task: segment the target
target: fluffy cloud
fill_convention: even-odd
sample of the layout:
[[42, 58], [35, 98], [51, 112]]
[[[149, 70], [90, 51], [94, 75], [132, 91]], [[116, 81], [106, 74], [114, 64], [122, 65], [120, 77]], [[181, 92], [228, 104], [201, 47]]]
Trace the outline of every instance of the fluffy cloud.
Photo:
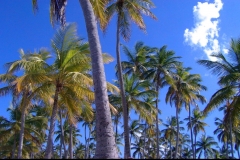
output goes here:
[[184, 33], [185, 42], [191, 46], [194, 47], [200, 47], [204, 52], [210, 60], [217, 60], [210, 56], [213, 52], [217, 52], [220, 51], [220, 47], [218, 41], [218, 36], [219, 38], [218, 32], [220, 28], [218, 26], [220, 14], [219, 13], [223, 6], [223, 3], [219, 0], [215, 0], [214, 3], [210, 3], [206, 2], [202, 3], [200, 2], [199, 1], [197, 5], [193, 7], [194, 20], [195, 24], [194, 23], [194, 28], [190, 29], [187, 28]]

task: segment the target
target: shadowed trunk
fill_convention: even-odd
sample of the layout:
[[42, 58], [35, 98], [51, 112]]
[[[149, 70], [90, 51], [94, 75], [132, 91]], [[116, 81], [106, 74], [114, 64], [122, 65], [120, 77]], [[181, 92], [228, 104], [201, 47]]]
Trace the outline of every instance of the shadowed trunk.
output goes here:
[[73, 126], [74, 125], [70, 124], [70, 138], [69, 147], [70, 157], [68, 158], [73, 159]]
[[97, 27], [97, 22], [93, 10], [92, 6], [89, 0], [79, 0], [84, 16], [87, 31], [90, 50], [92, 63], [92, 73], [94, 85], [95, 100], [96, 110], [96, 149], [94, 158], [100, 159], [104, 159], [119, 158], [116, 146], [115, 140], [115, 136], [113, 130], [110, 110], [109, 106], [109, 102], [107, 92], [106, 79], [105, 75], [101, 47]]

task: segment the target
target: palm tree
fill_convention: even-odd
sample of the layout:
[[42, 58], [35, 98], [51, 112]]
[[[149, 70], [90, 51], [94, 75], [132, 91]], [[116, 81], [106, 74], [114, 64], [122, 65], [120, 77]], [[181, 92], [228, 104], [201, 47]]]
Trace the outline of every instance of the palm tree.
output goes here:
[[176, 74], [174, 77], [175, 80], [174, 85], [169, 87], [166, 97], [166, 104], [169, 100], [171, 106], [173, 102], [174, 103], [176, 108], [177, 129], [176, 147], [176, 151], [174, 155], [174, 158], [177, 158], [178, 147], [179, 137], [179, 132], [178, 115], [180, 111], [182, 105], [187, 105], [194, 100], [198, 98], [199, 94], [198, 94], [204, 87], [198, 83], [200, 75], [196, 74], [190, 74], [188, 71], [192, 69], [190, 67], [186, 68], [184, 68], [181, 66], [179, 66]]
[[[25, 118], [27, 113], [29, 109], [30, 108], [34, 106], [33, 100], [37, 95], [38, 94], [34, 91], [38, 88], [34, 84], [41, 82], [41, 79], [44, 79], [43, 73], [45, 72], [44, 70], [47, 65], [45, 61], [49, 58], [49, 54], [45, 49], [41, 49], [38, 53], [27, 53], [26, 55], [22, 49], [20, 50], [21, 58], [21, 59], [16, 61], [10, 62], [6, 64], [7, 69], [7, 73], [0, 76], [1, 81], [9, 83], [9, 86], [4, 87], [0, 89], [0, 92], [4, 95], [5, 95], [10, 92], [12, 92], [14, 96], [14, 101], [19, 101], [19, 108], [21, 111], [21, 128], [19, 141], [18, 158], [21, 158], [22, 156], [23, 141], [25, 124]], [[23, 69], [23, 75], [18, 77], [13, 74], [15, 74], [21, 69]], [[37, 98], [35, 98], [36, 102]]]
[[239, 123], [238, 119], [239, 111], [239, 104], [238, 106], [240, 100], [239, 97], [239, 89], [240, 63], [239, 59], [240, 53], [240, 39], [231, 39], [230, 47], [229, 51], [227, 55], [225, 55], [221, 52], [212, 54], [211, 56], [216, 58], [217, 60], [216, 61], [204, 60], [199, 60], [197, 61], [199, 64], [204, 66], [211, 71], [211, 72], [219, 77], [219, 79], [218, 83], [221, 87], [221, 89], [220, 89], [213, 94], [209, 102], [205, 108], [203, 112], [207, 114], [214, 109], [224, 102], [225, 102], [234, 97], [232, 103], [231, 102], [232, 108], [232, 122], [235, 126]]
[[213, 148], [213, 146], [217, 146], [217, 142], [215, 142], [213, 137], [209, 136], [206, 136], [205, 134], [201, 137], [200, 141], [197, 141], [196, 145], [198, 148], [196, 149], [196, 153], [199, 153], [198, 159], [202, 158], [201, 157], [202, 152], [204, 152], [204, 158], [209, 159], [209, 158], [213, 158], [215, 156], [213, 156], [214, 154], [217, 150]]
[[[167, 119], [167, 123], [163, 123], [163, 124], [166, 128], [161, 131], [162, 132], [165, 139], [168, 140], [170, 147], [169, 146], [170, 150], [170, 159], [172, 159], [172, 141], [174, 141], [176, 136], [177, 136], [177, 121], [176, 117], [170, 117]], [[180, 127], [179, 130], [184, 130], [184, 128], [182, 127]], [[180, 121], [179, 124], [181, 124], [184, 122]]]
[[149, 54], [155, 51], [155, 48], [152, 48], [145, 45], [144, 44], [142, 41], [139, 41], [135, 44], [134, 49], [132, 52], [127, 46], [123, 45], [122, 44], [122, 49], [125, 54], [127, 57], [128, 61], [123, 61], [121, 62], [122, 68], [124, 73], [129, 75], [134, 74], [139, 75], [139, 77], [143, 78], [142, 75], [143, 73], [147, 71], [147, 66], [146, 68], [148, 55]]
[[112, 3], [108, 6], [106, 10], [107, 16], [107, 22], [105, 26], [102, 27], [105, 32], [107, 25], [114, 14], [115, 12], [117, 15], [117, 22], [116, 43], [116, 48], [117, 66], [118, 74], [119, 72], [118, 78], [120, 83], [121, 97], [123, 109], [124, 121], [124, 134], [125, 132], [124, 139], [125, 143], [124, 152], [124, 158], [126, 158], [130, 157], [130, 149], [129, 136], [128, 125], [127, 104], [124, 93], [125, 91], [123, 81], [122, 69], [120, 55], [120, 37], [121, 35], [124, 39], [125, 40], [129, 40], [130, 36], [130, 24], [131, 24], [130, 20], [134, 21], [138, 26], [141, 30], [145, 31], [146, 29], [142, 16], [142, 14], [149, 16], [154, 19], [157, 19], [154, 15], [150, 10], [150, 8], [154, 7], [154, 4], [149, 0], [136, 1], [136, 0], [133, 1], [129, 0], [116, 0], [116, 1]]
[[[94, 14], [94, 13], [104, 13], [96, 11], [98, 9], [101, 11], [105, 7], [107, 1], [101, 1], [102, 3], [95, 3], [99, 5], [92, 7], [92, 6], [89, 0], [79, 0], [84, 16], [86, 24], [86, 28], [87, 30], [89, 43], [91, 56], [92, 65], [92, 69], [95, 98], [96, 112], [96, 117], [97, 121], [96, 125], [97, 139], [96, 153], [95, 158], [118, 158], [116, 146], [114, 139], [114, 135], [111, 123], [111, 117], [110, 112], [107, 92], [106, 87], [107, 87], [102, 57], [101, 47], [99, 39], [96, 21], [95, 16], [96, 15], [99, 20], [104, 20], [102, 14]], [[55, 21], [61, 21], [62, 26], [64, 26], [65, 14], [65, 9], [67, 0], [63, 0], [61, 1], [51, 1], [50, 6], [50, 13], [51, 17], [55, 17]], [[37, 7], [37, 0], [32, 0], [34, 9], [38, 8]], [[91, 1], [93, 3], [98, 1]]]
[[[25, 121], [23, 142], [24, 146], [23, 151], [22, 149], [23, 157], [28, 157], [31, 153], [38, 152], [38, 150], [41, 144], [44, 140], [44, 132], [47, 127], [47, 120], [45, 117], [36, 115], [37, 116], [33, 116], [33, 115], [29, 113], [26, 117]], [[7, 151], [8, 149], [8, 145], [10, 144], [8, 153], [11, 153], [11, 158], [16, 158], [16, 147], [20, 145], [19, 141], [19, 137], [21, 130], [21, 113], [19, 109], [11, 107], [6, 111], [10, 111], [10, 120], [5, 119], [7, 118], [0, 117], [0, 132], [1, 136], [0, 140], [5, 137], [9, 137], [6, 139], [7, 141], [4, 145], [4, 142], [0, 147], [2, 151]]]
[[[175, 56], [175, 52], [173, 51], [168, 51], [166, 50], [167, 46], [166, 45], [154, 51], [156, 51], [156, 54], [150, 54], [148, 58], [149, 58], [148, 63], [147, 62], [149, 68], [144, 75], [145, 78], [148, 79], [152, 79], [154, 84], [155, 91], [157, 92], [156, 99], [156, 107], [157, 111], [159, 109], [158, 105], [160, 93], [160, 89], [167, 85], [168, 84], [173, 84], [172, 74], [172, 72], [177, 68], [175, 67], [181, 64], [177, 59], [181, 58], [182, 57]], [[159, 125], [158, 118], [158, 112], [156, 115], [156, 120], [157, 142], [157, 156], [159, 159], [159, 135], [158, 137], [159, 129], [158, 123]]]

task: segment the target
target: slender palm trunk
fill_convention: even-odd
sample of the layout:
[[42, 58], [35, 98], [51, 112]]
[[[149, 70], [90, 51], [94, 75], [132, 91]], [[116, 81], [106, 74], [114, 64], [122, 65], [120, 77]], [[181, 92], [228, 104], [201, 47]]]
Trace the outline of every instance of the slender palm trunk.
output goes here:
[[147, 128], [147, 122], [145, 122], [144, 135], [144, 140], [143, 153], [143, 158], [147, 158], [145, 157], [146, 143], [146, 136], [147, 132], [146, 134]]
[[195, 131], [194, 136], [195, 136], [194, 139], [194, 148], [195, 158], [197, 156], [196, 149], [196, 145], [197, 133]]
[[25, 120], [26, 112], [25, 114], [26, 110], [26, 106], [24, 106], [21, 113], [21, 126], [20, 133], [19, 144], [18, 153], [18, 157], [16, 158], [21, 159], [22, 159], [22, 154], [23, 144], [24, 132], [25, 124]]
[[190, 131], [191, 143], [193, 154], [193, 159], [196, 159], [195, 150], [194, 149], [193, 136], [192, 127], [191, 114], [191, 108], [189, 104], [189, 117]]
[[88, 32], [88, 38], [90, 49], [92, 64], [92, 71], [94, 86], [95, 99], [96, 111], [96, 145], [95, 158], [105, 159], [114, 158], [119, 158], [115, 141], [115, 136], [113, 130], [110, 110], [108, 97], [107, 92], [106, 80], [103, 63], [101, 47], [99, 38], [98, 34], [96, 18], [95, 17], [92, 6], [89, 0], [79, 0], [84, 16], [86, 24], [87, 34]]
[[46, 151], [45, 155], [45, 159], [51, 159], [52, 157], [53, 140], [54, 132], [55, 123], [57, 115], [58, 109], [58, 99], [59, 89], [57, 84], [56, 87], [54, 98], [54, 101], [53, 106], [52, 113], [50, 121], [50, 127], [48, 137]]
[[11, 159], [14, 159], [15, 157], [16, 143], [16, 137], [14, 137], [14, 142], [11, 155]]
[[157, 96], [156, 100], [157, 98], [156, 103], [156, 107], [157, 111], [156, 118], [156, 134], [157, 142], [156, 145], [157, 143], [156, 151], [157, 155], [157, 159], [159, 159], [159, 131], [158, 116], [158, 108], [159, 94], [159, 88], [158, 84], [159, 84], [157, 81], [156, 88]]
[[128, 111], [126, 99], [124, 86], [123, 81], [122, 68], [121, 64], [120, 51], [120, 27], [119, 29], [120, 23], [120, 18], [118, 15], [117, 28], [117, 38], [116, 49], [117, 63], [118, 73], [118, 77], [120, 84], [121, 100], [123, 108], [123, 112], [124, 130], [124, 140], [125, 144], [124, 149], [124, 157], [125, 159], [131, 156], [130, 149], [129, 135], [128, 118]]
[[232, 159], [234, 156], [233, 146], [232, 133], [232, 127], [231, 114], [230, 115], [230, 121], [229, 119], [230, 123], [229, 122], [230, 130], [230, 137], [231, 145], [231, 149]]
[[69, 146], [69, 150], [70, 154], [69, 152], [70, 156], [70, 157], [68, 158], [73, 159], [73, 126], [74, 125], [70, 124], [70, 139]]
[[171, 135], [170, 137], [170, 159], [172, 159], [172, 148], [171, 139]]
[[178, 115], [179, 109], [179, 105], [177, 105], [176, 108], [176, 115], [177, 129], [176, 143], [175, 151], [174, 158], [175, 160], [177, 157], [178, 150], [179, 140], [179, 119]]
[[64, 158], [67, 158], [67, 152], [66, 145], [64, 139], [64, 130], [62, 122], [62, 112], [63, 111], [59, 110], [60, 123], [61, 133], [61, 144], [63, 145], [64, 151]]

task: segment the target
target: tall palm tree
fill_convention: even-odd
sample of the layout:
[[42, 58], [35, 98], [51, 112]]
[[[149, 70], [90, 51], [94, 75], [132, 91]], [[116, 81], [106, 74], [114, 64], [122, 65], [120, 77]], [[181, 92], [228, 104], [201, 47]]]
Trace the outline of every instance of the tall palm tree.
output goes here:
[[217, 146], [217, 142], [215, 142], [213, 137], [209, 136], [206, 136], [205, 134], [203, 135], [202, 136], [198, 142], [197, 140], [196, 146], [198, 147], [196, 151], [196, 153], [199, 153], [198, 159], [200, 159], [202, 154], [203, 151], [204, 153], [204, 158], [209, 159], [214, 157], [214, 154], [216, 151], [217, 150], [212, 147]]
[[[99, 1], [87, 0], [79, 0], [84, 16], [86, 24], [86, 28], [87, 30], [90, 49], [92, 65], [92, 70], [94, 86], [96, 113], [97, 125], [96, 123], [97, 140], [96, 153], [95, 158], [118, 158], [116, 146], [114, 139], [114, 135], [111, 123], [111, 117], [110, 112], [107, 92], [106, 87], [106, 81], [103, 63], [102, 56], [101, 47], [99, 39], [96, 21], [96, 16], [99, 20], [104, 22], [104, 17], [101, 13], [105, 13], [103, 12], [97, 12], [104, 9], [104, 7], [108, 1], [106, 0], [100, 2], [104, 3], [96, 3]], [[55, 15], [57, 21], [61, 20], [62, 25], [64, 27], [65, 11], [67, 0], [59, 0], [57, 1], [51, 1], [50, 6], [50, 15]], [[37, 7], [37, 0], [32, 0], [34, 9], [38, 8]], [[92, 6], [91, 2], [97, 4], [97, 5]], [[95, 14], [93, 13], [100, 13], [101, 14]]]
[[[152, 79], [154, 84], [155, 91], [157, 92], [156, 99], [156, 108], [158, 111], [159, 107], [158, 105], [160, 93], [160, 89], [169, 84], [173, 85], [173, 79], [171, 74], [173, 73], [177, 66], [181, 64], [182, 63], [177, 60], [182, 57], [176, 56], [175, 57], [175, 52], [170, 50], [170, 51], [167, 50], [167, 46], [166, 45], [154, 51], [157, 53], [153, 54], [150, 54], [148, 58], [148, 64], [147, 62], [149, 68], [144, 75], [145, 78], [148, 79]], [[158, 112], [156, 115], [156, 120], [157, 142], [157, 156], [159, 159], [159, 135], [158, 137], [159, 129], [158, 123], [159, 125], [158, 118]]]
[[145, 0], [139, 1], [133, 0], [116, 0], [109, 5], [106, 10], [107, 16], [107, 22], [103, 29], [105, 32], [107, 25], [114, 14], [115, 12], [117, 15], [117, 22], [116, 43], [116, 48], [117, 66], [118, 74], [119, 72], [118, 78], [120, 83], [121, 97], [123, 109], [124, 121], [124, 134], [125, 132], [124, 139], [125, 143], [124, 152], [124, 158], [126, 158], [130, 157], [130, 145], [129, 140], [128, 121], [127, 108], [127, 104], [125, 96], [125, 91], [123, 82], [123, 78], [121, 62], [120, 53], [120, 36], [122, 36], [124, 40], [129, 40], [130, 38], [130, 28], [131, 20], [136, 23], [141, 30], [146, 31], [146, 27], [144, 23], [142, 15], [146, 15], [152, 17], [150, 18], [156, 19], [155, 15], [149, 10], [155, 5], [150, 1], [152, 0]]

